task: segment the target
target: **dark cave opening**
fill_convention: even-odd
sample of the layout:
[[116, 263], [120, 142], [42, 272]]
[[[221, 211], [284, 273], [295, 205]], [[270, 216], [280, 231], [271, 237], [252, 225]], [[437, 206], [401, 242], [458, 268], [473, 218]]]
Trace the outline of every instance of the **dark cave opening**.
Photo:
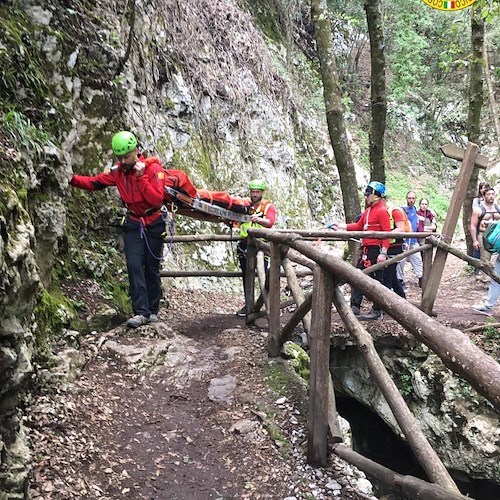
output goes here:
[[[383, 465], [388, 468], [403, 475], [411, 475], [428, 481], [427, 476], [415, 457], [411, 449], [404, 440], [394, 433], [390, 427], [374, 412], [354, 399], [336, 395], [337, 412], [351, 425], [354, 450], [368, 458]], [[491, 500], [495, 498], [500, 498], [500, 484], [491, 481], [474, 479], [460, 471], [449, 470], [450, 474], [463, 494], [478, 500]], [[405, 498], [390, 490], [386, 485], [376, 482], [374, 478], [369, 477], [374, 487], [374, 491], [377, 496], [383, 496], [387, 500], [399, 500]]]

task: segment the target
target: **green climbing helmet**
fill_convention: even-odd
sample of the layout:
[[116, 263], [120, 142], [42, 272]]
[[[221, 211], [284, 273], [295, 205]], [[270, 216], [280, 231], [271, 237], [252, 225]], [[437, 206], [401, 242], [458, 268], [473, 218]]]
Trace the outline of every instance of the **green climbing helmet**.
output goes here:
[[267, 187], [265, 181], [262, 179], [253, 179], [249, 184], [249, 189], [252, 190], [262, 190], [262, 191], [266, 190]]
[[137, 139], [133, 133], [126, 131], [121, 131], [113, 136], [112, 141], [112, 147], [113, 153], [117, 156], [122, 156], [127, 154], [136, 149], [137, 145]]

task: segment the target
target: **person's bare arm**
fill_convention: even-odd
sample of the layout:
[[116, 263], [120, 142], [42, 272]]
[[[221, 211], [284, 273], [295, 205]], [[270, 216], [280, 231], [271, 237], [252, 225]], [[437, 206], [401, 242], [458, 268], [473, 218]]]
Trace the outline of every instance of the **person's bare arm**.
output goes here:
[[482, 210], [478, 207], [474, 207], [471, 215], [470, 226], [470, 231], [472, 239], [474, 249], [479, 250], [480, 248], [478, 238], [477, 240], [478, 232], [479, 216]]

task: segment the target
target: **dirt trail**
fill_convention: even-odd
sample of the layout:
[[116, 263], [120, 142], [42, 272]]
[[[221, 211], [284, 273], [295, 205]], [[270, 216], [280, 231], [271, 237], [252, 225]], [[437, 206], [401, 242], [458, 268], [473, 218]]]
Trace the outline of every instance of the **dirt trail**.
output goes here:
[[[233, 312], [241, 307], [241, 298], [211, 293], [173, 290], [169, 291], [170, 308], [160, 310], [160, 323], [127, 332], [122, 325], [109, 332], [86, 336], [83, 347], [90, 359], [76, 382], [40, 397], [27, 421], [34, 454], [34, 465], [29, 492], [32, 499], [120, 498], [169, 499], [294, 498], [371, 498], [369, 484], [360, 473], [334, 456], [326, 469], [313, 469], [306, 464], [306, 407], [304, 386], [297, 380], [288, 388], [284, 378], [292, 374], [289, 364], [281, 360], [269, 360], [266, 353], [265, 320], [250, 329]], [[487, 285], [468, 275], [459, 259], [450, 257], [435, 308], [439, 319], [449, 325], [463, 329], [488, 320], [485, 316], [472, 314], [470, 306], [486, 297]], [[412, 272], [407, 271], [408, 299], [417, 303], [420, 291]], [[474, 334], [476, 342], [483, 342], [482, 334]], [[487, 343], [487, 350], [499, 347]]]

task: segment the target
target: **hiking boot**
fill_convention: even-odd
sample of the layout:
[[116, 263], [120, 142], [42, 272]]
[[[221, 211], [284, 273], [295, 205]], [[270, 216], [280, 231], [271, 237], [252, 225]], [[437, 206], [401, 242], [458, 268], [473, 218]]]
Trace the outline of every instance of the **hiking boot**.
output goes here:
[[351, 309], [353, 313], [355, 316], [359, 316], [360, 314], [360, 308], [357, 306], [353, 306], [355, 305], [351, 306]]
[[382, 318], [382, 311], [378, 310], [374, 310], [373, 308], [366, 314], [360, 315], [358, 319], [363, 321], [364, 320], [375, 320], [381, 318]]
[[241, 309], [236, 312], [236, 315], [240, 317], [245, 317], [246, 315], [246, 306], [243, 306]]
[[136, 328], [146, 324], [149, 322], [148, 318], [142, 315], [136, 315], [134, 316], [128, 320], [126, 324], [127, 328]]
[[158, 318], [157, 314], [150, 314], [148, 321], [150, 323], [156, 323], [158, 322]]
[[488, 316], [492, 316], [492, 310], [493, 308], [488, 306], [484, 304], [478, 304], [480, 305], [476, 305], [472, 306], [472, 309], [476, 312], [481, 313], [479, 314], [484, 314]]

